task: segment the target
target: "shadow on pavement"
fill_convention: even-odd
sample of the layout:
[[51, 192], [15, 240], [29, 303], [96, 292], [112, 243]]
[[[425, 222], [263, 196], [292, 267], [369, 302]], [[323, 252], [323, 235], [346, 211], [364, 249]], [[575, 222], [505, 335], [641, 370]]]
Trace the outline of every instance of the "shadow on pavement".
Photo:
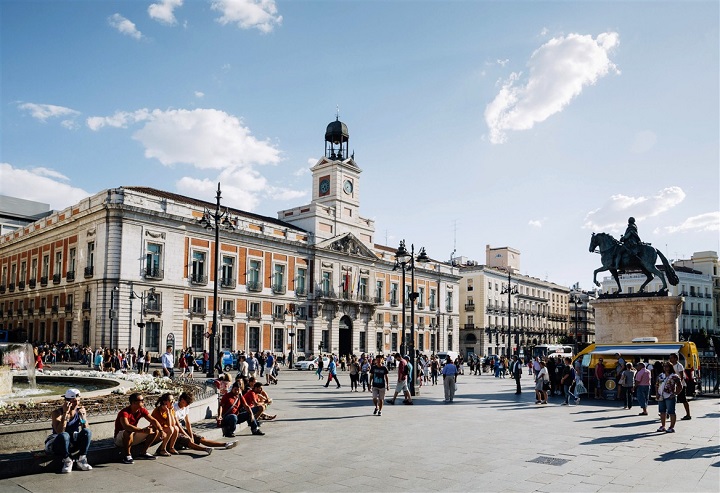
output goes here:
[[[720, 456], [720, 446], [709, 446], [693, 449], [684, 449], [669, 451], [662, 454], [654, 460], [659, 461], [666, 461], [682, 459], [707, 458], [717, 457]], [[717, 467], [720, 463], [716, 463], [711, 466]]]
[[664, 433], [659, 433], [654, 431], [652, 432], [647, 432], [624, 435], [599, 437], [585, 442], [581, 442], [580, 445], [587, 445], [610, 444], [618, 443], [631, 442], [644, 437], [649, 437], [659, 435], [664, 435]]
[[596, 426], [592, 427], [595, 429], [614, 428], [612, 429], [621, 428], [628, 428], [640, 426], [649, 426], [655, 424], [657, 424], [657, 420], [649, 420], [645, 420], [637, 421], [626, 423], [617, 423], [606, 426]]

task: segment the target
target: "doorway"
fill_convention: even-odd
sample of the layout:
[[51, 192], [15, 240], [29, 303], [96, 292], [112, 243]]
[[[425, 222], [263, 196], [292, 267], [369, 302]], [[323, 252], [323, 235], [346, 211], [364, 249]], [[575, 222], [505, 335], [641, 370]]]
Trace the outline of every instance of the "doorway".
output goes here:
[[346, 315], [341, 318], [339, 324], [338, 346], [339, 352], [338, 356], [347, 356], [352, 355], [352, 321], [350, 317]]

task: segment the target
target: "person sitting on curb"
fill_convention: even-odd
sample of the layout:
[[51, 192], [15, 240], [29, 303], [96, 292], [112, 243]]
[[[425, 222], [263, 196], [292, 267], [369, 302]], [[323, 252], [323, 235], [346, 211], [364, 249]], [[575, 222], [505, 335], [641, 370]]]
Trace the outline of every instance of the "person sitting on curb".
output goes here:
[[194, 399], [193, 395], [185, 392], [179, 395], [177, 401], [173, 405], [176, 417], [180, 426], [179, 434], [176, 443], [176, 448], [183, 449], [189, 448], [193, 450], [206, 452], [208, 455], [212, 452], [213, 448], [218, 448], [231, 449], [237, 446], [238, 441], [233, 441], [225, 443], [207, 439], [200, 435], [195, 434], [192, 430], [191, 422], [189, 416], [189, 405], [193, 403]]
[[85, 471], [93, 470], [87, 461], [87, 455], [93, 433], [88, 427], [86, 410], [80, 403], [80, 393], [78, 389], [71, 388], [65, 393], [63, 404], [52, 412], [51, 417], [52, 434], [48, 436], [45, 442], [45, 449], [47, 453], [62, 457], [62, 464], [61, 473], [71, 473], [74, 461], [71, 457], [71, 451], [78, 451], [79, 456], [76, 462], [78, 469]]
[[[256, 393], [256, 398], [259, 404], [263, 407], [263, 412], [257, 417], [258, 421], [263, 420], [272, 420], [276, 418], [276, 415], [270, 415], [265, 412], [272, 403], [272, 399], [268, 395], [264, 388], [260, 385], [260, 393]], [[253, 377], [248, 380], [248, 388], [253, 389], [256, 382], [256, 379]]]
[[[135, 445], [144, 444], [143, 450], [139, 457], [149, 460], [154, 460], [157, 458], [148, 452], [149, 447], [161, 440], [165, 435], [159, 422], [154, 418], [150, 414], [144, 406], [144, 398], [142, 394], [138, 393], [132, 393], [129, 398], [130, 406], [124, 408], [119, 412], [115, 421], [115, 442], [116, 446], [122, 448], [125, 455], [122, 463], [129, 464], [133, 464], [134, 460], [131, 454], [131, 447]], [[143, 429], [137, 426], [141, 418], [144, 418], [151, 424]]]
[[155, 455], [167, 457], [171, 455], [177, 455], [178, 453], [175, 449], [175, 443], [178, 437], [180, 427], [176, 420], [173, 405], [174, 399], [172, 393], [164, 393], [158, 400], [151, 416], [157, 420], [160, 424], [164, 433], [161, 445], [158, 448]]
[[247, 422], [251, 429], [253, 435], [265, 435], [260, 429], [255, 417], [262, 412], [261, 407], [251, 408], [246, 402], [241, 394], [241, 383], [235, 382], [232, 386], [231, 391], [225, 394], [221, 400], [220, 407], [217, 419], [218, 425], [222, 427], [224, 437], [229, 438], [234, 437], [238, 422], [242, 420]]
[[256, 415], [258, 420], [272, 420], [276, 418], [275, 414], [271, 416], [265, 413], [267, 406], [263, 397], [263, 383], [255, 381], [246, 393], [242, 396], [249, 406], [254, 409], [258, 408], [260, 409], [260, 413]]

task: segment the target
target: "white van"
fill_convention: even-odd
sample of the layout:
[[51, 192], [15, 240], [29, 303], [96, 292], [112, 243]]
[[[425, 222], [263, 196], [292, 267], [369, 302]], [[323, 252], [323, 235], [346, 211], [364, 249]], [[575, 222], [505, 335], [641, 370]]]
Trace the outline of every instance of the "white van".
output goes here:
[[450, 356], [453, 362], [458, 358], [458, 353], [454, 351], [445, 351], [436, 353], [436, 354], [441, 364], [441, 366], [444, 366], [447, 356]]

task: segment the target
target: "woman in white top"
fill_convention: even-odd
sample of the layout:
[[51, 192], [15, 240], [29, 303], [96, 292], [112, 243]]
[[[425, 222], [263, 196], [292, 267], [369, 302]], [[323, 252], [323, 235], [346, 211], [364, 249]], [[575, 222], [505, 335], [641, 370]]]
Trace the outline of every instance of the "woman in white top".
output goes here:
[[546, 382], [549, 383], [550, 379], [549, 374], [544, 361], [539, 361], [540, 369], [536, 377], [535, 382], [536, 404], [547, 404], [547, 392], [544, 387]]
[[198, 451], [204, 451], [209, 455], [214, 448], [232, 449], [237, 445], [237, 441], [232, 441], [227, 443], [210, 440], [193, 432], [189, 416], [189, 406], [194, 400], [192, 394], [182, 392], [173, 406], [175, 413], [175, 417], [178, 421], [180, 425], [179, 430], [179, 434], [175, 443], [176, 447], [181, 449], [188, 448]]

